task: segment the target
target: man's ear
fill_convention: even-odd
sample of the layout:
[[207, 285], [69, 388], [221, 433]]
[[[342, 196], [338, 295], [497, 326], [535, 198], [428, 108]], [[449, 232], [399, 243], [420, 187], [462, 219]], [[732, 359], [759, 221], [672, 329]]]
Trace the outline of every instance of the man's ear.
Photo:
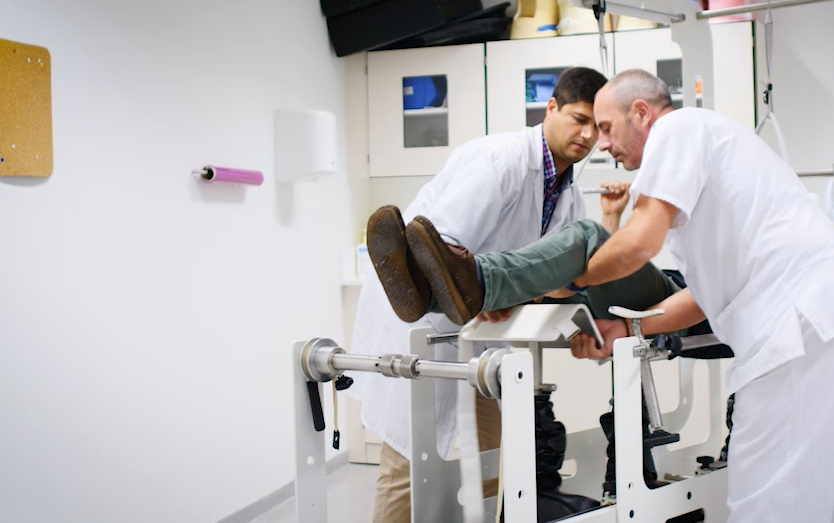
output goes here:
[[646, 101], [641, 99], [636, 99], [632, 104], [632, 111], [638, 122], [643, 127], [650, 127], [652, 123], [652, 115], [653, 117], [652, 109]]
[[546, 114], [548, 114], [552, 112], [558, 112], [559, 108], [558, 103], [555, 97], [552, 97], [548, 100], [547, 105]]

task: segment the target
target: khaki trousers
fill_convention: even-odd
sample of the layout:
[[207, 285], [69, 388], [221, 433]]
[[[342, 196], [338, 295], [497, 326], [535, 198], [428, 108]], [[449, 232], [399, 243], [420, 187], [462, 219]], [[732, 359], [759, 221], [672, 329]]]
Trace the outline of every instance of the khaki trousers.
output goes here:
[[[411, 514], [410, 491], [410, 461], [383, 442], [380, 458], [379, 476], [377, 481], [375, 501], [372, 523], [410, 523]], [[500, 446], [501, 432], [501, 420], [500, 411], [496, 400], [488, 399], [476, 392], [476, 415], [478, 430], [480, 451], [496, 449]], [[484, 496], [489, 497], [497, 495], [498, 478], [484, 481]]]

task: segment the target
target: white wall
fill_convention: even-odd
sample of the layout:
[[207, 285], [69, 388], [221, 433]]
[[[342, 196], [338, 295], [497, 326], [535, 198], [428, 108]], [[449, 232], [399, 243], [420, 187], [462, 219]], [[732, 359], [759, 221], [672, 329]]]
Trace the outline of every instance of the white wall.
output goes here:
[[[0, 37], [47, 47], [51, 51], [55, 171], [47, 181], [0, 178], [0, 515], [0, 521], [83, 523], [215, 522], [290, 482], [294, 478], [291, 415], [290, 353], [292, 340], [316, 337], [342, 338], [340, 249], [350, 249], [352, 211], [346, 174], [344, 66], [331, 52], [317, 1], [113, 0], [1, 0]], [[279, 187], [273, 181], [272, 110], [280, 106], [330, 110], [337, 114], [340, 173], [318, 182]], [[263, 187], [241, 187], [198, 184], [189, 172], [209, 163], [261, 170], [267, 176]]]
[[[774, 87], [774, 107], [784, 134], [793, 167], [798, 170], [815, 169], [830, 169], [834, 163], [834, 135], [830, 123], [834, 118], [834, 70], [832, 66], [831, 51], [834, 47], [834, 33], [831, 28], [834, 17], [834, 1], [773, 10], [773, 49], [770, 79]], [[764, 25], [757, 24], [759, 92], [763, 91], [768, 78], [764, 50]], [[766, 110], [759, 95], [759, 118], [763, 116]]]

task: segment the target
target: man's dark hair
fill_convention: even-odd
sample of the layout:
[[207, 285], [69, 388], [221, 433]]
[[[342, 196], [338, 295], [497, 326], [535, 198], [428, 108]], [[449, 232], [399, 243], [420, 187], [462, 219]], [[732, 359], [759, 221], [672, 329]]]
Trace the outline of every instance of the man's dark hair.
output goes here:
[[560, 74], [552, 95], [556, 99], [559, 110], [566, 104], [581, 102], [585, 102], [593, 104], [596, 93], [603, 87], [607, 80], [601, 73], [593, 69], [582, 67], [573, 67], [566, 70]]

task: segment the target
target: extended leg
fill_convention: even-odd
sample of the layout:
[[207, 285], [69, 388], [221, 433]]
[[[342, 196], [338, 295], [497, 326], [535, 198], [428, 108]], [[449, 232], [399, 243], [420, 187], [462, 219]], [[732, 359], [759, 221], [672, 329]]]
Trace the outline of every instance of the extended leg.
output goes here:
[[[587, 264], [591, 257], [610, 236], [607, 230], [594, 221], [585, 219], [571, 223], [558, 232], [516, 251], [478, 255], [485, 287], [483, 310], [493, 310], [513, 306], [533, 299], [553, 290], [562, 288], [585, 272]], [[612, 318], [607, 309], [611, 305], [618, 305], [637, 310], [643, 310], [659, 302], [680, 290], [670, 278], [652, 264], [648, 263], [632, 275], [616, 281], [589, 288], [587, 294], [593, 314], [599, 318]]]

